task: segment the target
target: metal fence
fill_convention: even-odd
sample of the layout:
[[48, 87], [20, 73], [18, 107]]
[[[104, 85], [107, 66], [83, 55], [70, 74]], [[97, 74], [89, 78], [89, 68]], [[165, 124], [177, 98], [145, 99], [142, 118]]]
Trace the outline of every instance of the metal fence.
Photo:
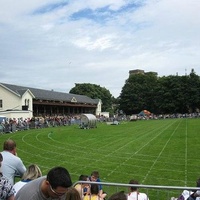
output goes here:
[[172, 186], [168, 186], [150, 185], [146, 185], [138, 184], [140, 185], [130, 184], [117, 183], [105, 182], [100, 182], [82, 181], [78, 181], [72, 186], [74, 186], [78, 184], [98, 184], [102, 185], [103, 189], [107, 194], [108, 199], [109, 197], [109, 196], [115, 193], [120, 191], [124, 191], [127, 195], [130, 191], [129, 189], [132, 185], [132, 187], [136, 187], [138, 188], [140, 192], [142, 192], [146, 193], [149, 198], [149, 200], [170, 200], [178, 198], [182, 193], [185, 190], [189, 191], [192, 193], [191, 191], [197, 190], [200, 188], [192, 187], [186, 187]]

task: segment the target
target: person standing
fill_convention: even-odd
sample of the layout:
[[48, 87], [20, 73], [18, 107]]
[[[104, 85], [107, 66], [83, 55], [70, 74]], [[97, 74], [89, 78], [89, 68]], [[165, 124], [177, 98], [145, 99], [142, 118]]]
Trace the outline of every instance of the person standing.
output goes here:
[[21, 159], [17, 156], [16, 143], [16, 142], [10, 139], [9, 139], [5, 141], [3, 145], [3, 150], [1, 153], [3, 157], [2, 168], [2, 172], [4, 176], [8, 178], [9, 181], [13, 186], [14, 182], [14, 177], [17, 176], [22, 177], [26, 170], [26, 168]]
[[65, 200], [66, 198], [68, 188], [72, 186], [72, 183], [70, 175], [67, 169], [66, 169], [62, 167], [54, 167], [48, 172], [47, 176], [43, 176], [34, 180], [33, 180], [27, 184], [24, 185], [17, 193], [15, 197], [15, 200]]

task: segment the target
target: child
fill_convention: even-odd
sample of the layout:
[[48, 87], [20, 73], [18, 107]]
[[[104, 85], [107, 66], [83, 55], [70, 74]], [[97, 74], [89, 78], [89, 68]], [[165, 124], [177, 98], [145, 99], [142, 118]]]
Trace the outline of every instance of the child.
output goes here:
[[[91, 174], [90, 178], [89, 176], [90, 181], [95, 182], [101, 182], [99, 176], [99, 172], [97, 171], [93, 171]], [[102, 185], [98, 185], [99, 187], [99, 197], [103, 199], [105, 199], [105, 198], [107, 194], [104, 192], [103, 193]]]

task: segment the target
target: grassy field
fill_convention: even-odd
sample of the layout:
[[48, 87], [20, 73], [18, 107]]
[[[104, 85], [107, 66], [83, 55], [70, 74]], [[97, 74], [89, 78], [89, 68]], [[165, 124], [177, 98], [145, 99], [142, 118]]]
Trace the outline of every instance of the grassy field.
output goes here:
[[181, 186], [188, 186], [195, 187], [195, 181], [200, 175], [199, 167], [200, 163], [199, 155], [200, 151], [200, 147], [198, 143], [198, 139], [200, 134], [200, 119], [167, 119], [163, 120], [148, 120], [133, 122], [124, 122], [119, 125], [107, 125], [103, 123], [99, 123], [97, 129], [81, 129], [77, 126], [54, 127], [24, 131], [8, 134], [4, 134], [0, 136], [1, 146], [8, 137], [14, 139], [17, 143], [17, 152], [27, 166], [32, 163], [38, 164], [42, 170], [43, 174], [47, 173], [49, 169], [55, 166], [63, 166], [68, 169], [74, 183], [78, 180], [79, 175], [84, 174], [90, 175], [91, 171], [96, 170], [100, 171], [100, 179], [104, 182], [128, 183], [130, 179], [137, 179], [141, 184], [150, 185]]

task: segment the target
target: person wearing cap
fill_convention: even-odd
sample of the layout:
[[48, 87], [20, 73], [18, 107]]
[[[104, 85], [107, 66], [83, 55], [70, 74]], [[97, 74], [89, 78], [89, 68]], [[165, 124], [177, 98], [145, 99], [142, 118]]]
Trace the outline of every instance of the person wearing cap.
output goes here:
[[66, 169], [62, 167], [54, 167], [48, 172], [47, 176], [43, 176], [32, 181], [22, 187], [17, 193], [14, 200], [64, 200], [66, 199], [68, 188], [72, 186], [72, 183], [70, 175], [67, 169]]
[[2, 168], [2, 172], [5, 177], [7, 177], [12, 185], [14, 184], [14, 180], [15, 176], [22, 177], [26, 170], [26, 168], [21, 159], [17, 156], [16, 143], [16, 142], [10, 139], [9, 139], [5, 141], [3, 145], [3, 151], [1, 152], [3, 157]]
[[[14, 191], [13, 187], [7, 178], [0, 172], [0, 199], [3, 200], [14, 200]], [[1, 168], [1, 164], [3, 160], [3, 157], [1, 153], [0, 154], [0, 166]]]

